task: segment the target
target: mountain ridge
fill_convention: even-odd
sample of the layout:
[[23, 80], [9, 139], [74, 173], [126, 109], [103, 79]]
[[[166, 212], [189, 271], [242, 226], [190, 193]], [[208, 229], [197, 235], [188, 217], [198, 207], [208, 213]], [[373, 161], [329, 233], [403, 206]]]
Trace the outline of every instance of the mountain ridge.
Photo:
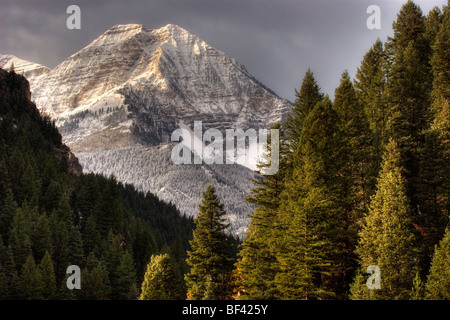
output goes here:
[[[19, 63], [18, 67], [28, 72], [34, 100], [40, 109], [55, 120], [65, 142], [77, 156], [86, 171], [116, 175], [122, 182], [135, 184], [143, 190], [155, 193], [165, 201], [171, 202], [178, 206], [184, 215], [195, 215], [205, 184], [216, 184], [219, 196], [228, 200], [225, 207], [233, 224], [231, 229], [243, 236], [248, 214], [252, 213], [253, 207], [243, 201], [252, 187], [251, 179], [255, 177], [251, 167], [220, 165], [206, 166], [202, 168], [182, 166], [170, 163], [171, 133], [182, 126], [192, 131], [194, 121], [202, 121], [203, 129], [216, 128], [223, 132], [227, 129], [269, 129], [274, 123], [283, 119], [292, 107], [291, 102], [280, 98], [254, 78], [243, 65], [223, 52], [212, 47], [197, 36], [178, 26], [170, 24], [158, 29], [149, 29], [139, 24], [114, 25], [89, 44], [63, 61], [52, 70], [46, 68], [38, 79], [33, 73], [33, 64]], [[145, 164], [155, 160], [164, 171], [151, 165], [147, 171]], [[105, 153], [113, 158], [104, 158]]]

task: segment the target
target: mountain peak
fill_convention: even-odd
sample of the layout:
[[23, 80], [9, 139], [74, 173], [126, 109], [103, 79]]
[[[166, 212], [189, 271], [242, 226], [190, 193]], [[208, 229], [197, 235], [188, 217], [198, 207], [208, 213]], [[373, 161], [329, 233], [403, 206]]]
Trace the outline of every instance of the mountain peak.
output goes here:
[[174, 39], [176, 41], [182, 40], [186, 41], [190, 39], [194, 41], [199, 40], [197, 36], [191, 33], [185, 29], [175, 24], [168, 24], [163, 27], [156, 29], [152, 30], [152, 33], [156, 35], [162, 40]]
[[141, 24], [119, 24], [112, 27], [105, 32], [98, 38], [92, 43], [97, 45], [101, 44], [106, 43], [112, 44], [124, 41], [133, 37], [139, 34], [143, 31], [149, 31]]
[[157, 31], [164, 32], [162, 31], [167, 31], [172, 34], [179, 33], [185, 33], [189, 34], [189, 32], [185, 29], [175, 24], [168, 24], [163, 27], [156, 30]]
[[[221, 130], [238, 128], [243, 130], [265, 128], [282, 119], [291, 108], [290, 102], [281, 99], [266, 89], [234, 59], [204, 42], [196, 35], [174, 24], [169, 24], [157, 29], [149, 29], [140, 24], [118, 24], [107, 30], [89, 45], [69, 57], [52, 70], [30, 83], [34, 101], [43, 111], [52, 116], [64, 138], [64, 142], [74, 151], [87, 172], [101, 172], [107, 175], [114, 173], [120, 181], [133, 184], [143, 191], [153, 192], [168, 202], [175, 203], [182, 213], [189, 216], [196, 213], [203, 185], [216, 184], [220, 193], [230, 200], [228, 209], [235, 231], [246, 224], [246, 214], [250, 209], [242, 200], [244, 192], [250, 189], [249, 182], [252, 177], [250, 169], [240, 166], [189, 167], [176, 165], [169, 160], [171, 156], [172, 132], [181, 128], [188, 130], [194, 137], [193, 126], [195, 121], [201, 121], [203, 129], [215, 128]], [[9, 56], [3, 59], [8, 66], [11, 60]], [[235, 179], [229, 177], [229, 172], [236, 172]], [[179, 177], [184, 177], [180, 184]]]

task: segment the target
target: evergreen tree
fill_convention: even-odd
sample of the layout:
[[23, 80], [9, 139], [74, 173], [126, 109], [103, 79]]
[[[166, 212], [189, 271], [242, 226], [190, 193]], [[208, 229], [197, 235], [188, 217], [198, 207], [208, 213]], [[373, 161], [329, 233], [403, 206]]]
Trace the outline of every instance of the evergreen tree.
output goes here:
[[193, 235], [193, 240], [190, 241], [191, 249], [188, 253], [187, 263], [190, 267], [190, 271], [185, 276], [186, 283], [188, 288], [188, 298], [192, 300], [200, 300], [205, 298], [208, 281], [215, 285], [215, 289], [212, 297], [216, 300], [223, 300], [231, 298], [232, 290], [232, 281], [231, 276], [233, 265], [233, 260], [230, 253], [231, 246], [224, 231], [228, 226], [225, 222], [223, 206], [218, 199], [214, 187], [208, 186], [203, 195], [202, 201], [199, 205], [199, 212], [194, 220], [195, 224], [195, 229]]
[[7, 272], [6, 263], [6, 248], [4, 247], [2, 238], [0, 236], [0, 300], [5, 300], [9, 298], [9, 286], [7, 277], [6, 272]]
[[152, 255], [146, 271], [139, 298], [139, 300], [174, 300], [181, 299], [180, 288], [169, 254], [160, 254], [158, 255]]
[[336, 288], [336, 283], [342, 282], [341, 266], [339, 262], [347, 260], [342, 255], [348, 253], [344, 250], [345, 228], [345, 213], [340, 206], [341, 194], [348, 182], [339, 172], [347, 161], [345, 157], [347, 153], [340, 129], [339, 119], [327, 96], [325, 99], [317, 104], [305, 120], [300, 140], [300, 144], [294, 155], [294, 170], [292, 179], [288, 180], [280, 208], [280, 222], [283, 229], [283, 238], [279, 239], [279, 250], [277, 257], [280, 264], [280, 270], [276, 277], [278, 289], [284, 299], [316, 299], [331, 298]]
[[6, 274], [3, 269], [2, 265], [2, 261], [0, 259], [0, 300], [5, 300], [9, 298], [9, 292]]
[[43, 283], [39, 273], [32, 255], [29, 255], [26, 260], [21, 269], [19, 281], [17, 289], [19, 298], [25, 300], [39, 300], [43, 298]]
[[424, 131], [424, 140], [423, 145], [419, 148], [420, 154], [420, 159], [419, 164], [421, 168], [416, 185], [417, 194], [416, 199], [420, 206], [420, 215], [415, 219], [416, 223], [416, 227], [420, 233], [418, 244], [422, 252], [421, 264], [423, 269], [422, 276], [426, 275], [430, 265], [435, 246], [442, 237], [448, 220], [449, 204], [448, 205], [450, 181], [450, 158], [446, 157], [446, 152], [442, 137], [438, 129], [433, 127]]
[[342, 176], [342, 183], [337, 183], [339, 206], [344, 212], [344, 221], [343, 232], [340, 236], [345, 244], [344, 249], [347, 254], [343, 255], [344, 260], [340, 261], [341, 267], [341, 284], [336, 287], [336, 291], [342, 298], [346, 297], [353, 276], [353, 272], [356, 268], [355, 259], [353, 253], [357, 243], [357, 232], [360, 221], [367, 212], [370, 198], [374, 191], [378, 171], [377, 146], [373, 144], [373, 140], [366, 114], [358, 99], [349, 75], [347, 71], [342, 74], [339, 87], [335, 91], [335, 99], [332, 105], [340, 120], [340, 131], [346, 143], [347, 154], [338, 159], [342, 163], [343, 169], [337, 168], [337, 174]]
[[111, 289], [107, 270], [103, 263], [95, 256], [94, 252], [91, 252], [86, 259], [86, 263], [85, 267], [82, 271], [81, 276], [81, 289], [76, 290], [76, 298], [83, 300], [103, 300], [110, 299], [110, 293]]
[[84, 231], [83, 238], [84, 252], [89, 252], [89, 253], [94, 251], [98, 253], [99, 246], [100, 240], [100, 235], [96, 227], [95, 219], [92, 215], [87, 220]]
[[442, 23], [442, 20], [443, 16], [441, 11], [438, 7], [434, 7], [428, 14], [425, 21], [425, 35], [424, 35], [431, 47], [433, 47], [436, 37]]
[[43, 207], [45, 211], [49, 213], [53, 212], [57, 207], [62, 196], [63, 196], [61, 190], [61, 185], [55, 180], [51, 180], [46, 190], [41, 202]]
[[[289, 150], [281, 131], [278, 147], [280, 159], [279, 160], [279, 169], [276, 174], [266, 176], [253, 180], [255, 186], [251, 191], [251, 196], [245, 200], [250, 203], [254, 203], [258, 206], [250, 217], [250, 222], [245, 239], [241, 246], [239, 254], [240, 258], [237, 265], [236, 276], [240, 294], [240, 299], [273, 299], [279, 296], [275, 282], [275, 277], [278, 270], [276, 255], [277, 249], [278, 228], [277, 224], [281, 193], [284, 189], [287, 167], [286, 157]], [[259, 164], [256, 173], [260, 173], [260, 170], [265, 168], [266, 164], [264, 161]], [[279, 122], [278, 123], [272, 128], [281, 130]], [[270, 157], [270, 148], [268, 156]]]
[[13, 195], [11, 189], [6, 189], [5, 193], [2, 194], [3, 198], [0, 202], [0, 235], [5, 241], [9, 239], [11, 228], [12, 222], [16, 213], [17, 208], [17, 204], [14, 200]]
[[43, 258], [46, 251], [51, 252], [52, 248], [52, 238], [50, 226], [49, 222], [45, 213], [37, 217], [37, 222], [34, 226], [31, 235], [32, 249], [34, 258], [39, 261]]
[[125, 251], [120, 260], [120, 263], [117, 268], [117, 272], [119, 277], [117, 280], [117, 284], [118, 298], [124, 300], [134, 300], [138, 298], [138, 293], [135, 267], [132, 255], [127, 251]]
[[429, 58], [430, 50], [429, 43], [425, 35], [426, 26], [425, 23], [425, 18], [419, 6], [411, 0], [408, 0], [401, 8], [397, 16], [396, 22], [395, 20], [392, 25], [394, 32], [394, 41], [395, 53], [405, 50], [409, 46], [411, 42], [415, 42], [419, 51], [421, 52], [421, 56], [426, 59]]
[[389, 77], [389, 97], [391, 105], [391, 115], [388, 125], [388, 131], [391, 137], [395, 139], [399, 147], [401, 165], [404, 170], [403, 175], [406, 181], [405, 186], [411, 214], [416, 231], [416, 239], [420, 244], [420, 266], [424, 273], [428, 269], [430, 257], [436, 240], [436, 226], [440, 224], [441, 215], [437, 213], [438, 209], [433, 203], [435, 197], [429, 191], [440, 187], [436, 184], [438, 177], [434, 171], [436, 165], [436, 161], [429, 162], [430, 157], [440, 146], [435, 134], [429, 131], [432, 122], [431, 95], [433, 77], [430, 64], [431, 52], [430, 41], [427, 37], [425, 19], [419, 7], [411, 1], [408, 1], [399, 12], [397, 20], [393, 23], [394, 33], [394, 62]]
[[407, 156], [403, 161], [407, 175], [414, 175], [413, 159], [416, 148], [421, 139], [420, 135], [422, 131], [429, 124], [430, 118], [429, 106], [430, 102], [431, 84], [430, 60], [431, 48], [425, 36], [425, 20], [419, 7], [410, 0], [401, 9], [396, 20], [393, 24], [394, 34], [393, 42], [395, 49], [394, 65], [389, 76], [390, 86], [390, 99], [393, 106], [391, 111], [393, 115], [390, 121], [391, 136], [397, 140], [403, 157]]
[[2, 240], [0, 236], [0, 262], [2, 265], [2, 271], [4, 274], [7, 286], [7, 291], [3, 293], [4, 297], [9, 299], [13, 299], [17, 297], [17, 292], [18, 276], [12, 253], [11, 246], [7, 247], [3, 246]]
[[59, 219], [66, 223], [72, 222], [72, 210], [70, 205], [69, 202], [68, 196], [64, 193], [59, 200], [58, 204], [55, 210], [56, 214], [58, 218]]
[[69, 241], [68, 243], [69, 247], [68, 256], [68, 260], [70, 265], [75, 265], [80, 266], [84, 265], [85, 256], [84, 252], [82, 239], [81, 234], [78, 227], [72, 225], [70, 228], [69, 237]]
[[349, 162], [347, 166], [347, 174], [351, 176], [350, 182], [352, 186], [349, 195], [350, 198], [346, 201], [349, 206], [347, 210], [355, 212], [355, 216], [352, 220], [357, 221], [366, 211], [371, 194], [372, 195], [378, 170], [377, 158], [373, 155], [377, 153], [373, 148], [373, 141], [367, 118], [362, 106], [357, 98], [357, 95], [347, 71], [342, 74], [339, 87], [335, 91], [335, 98], [333, 105], [341, 121], [341, 130], [347, 141], [349, 152]]
[[156, 248], [156, 245], [152, 235], [150, 232], [149, 227], [141, 218], [137, 218], [135, 223], [133, 227], [133, 255], [135, 259], [136, 263], [136, 270], [138, 278], [142, 282], [144, 275], [146, 266], [146, 262], [150, 259], [152, 252], [154, 252]]
[[[442, 178], [437, 187], [441, 189], [436, 191], [436, 202], [442, 210], [442, 216], [447, 217], [450, 211], [450, 141], [450, 90], [448, 84], [450, 81], [450, 36], [450, 10], [448, 5], [443, 8], [442, 24], [436, 37], [433, 56], [431, 60], [433, 75], [432, 108], [434, 117], [430, 135], [435, 138], [434, 141], [438, 140], [438, 148], [440, 152], [439, 156], [434, 158], [435, 168], [438, 169], [436, 176]], [[446, 225], [441, 222], [441, 226]], [[428, 157], [427, 160], [433, 160]]]
[[14, 200], [13, 194], [9, 180], [9, 176], [7, 170], [6, 162], [4, 160], [2, 153], [0, 156], [0, 234], [5, 242], [8, 239], [11, 225], [17, 206], [16, 202]]
[[284, 124], [286, 132], [286, 137], [294, 150], [298, 144], [304, 120], [317, 103], [323, 99], [323, 95], [320, 91], [320, 88], [316, 82], [310, 69], [308, 69], [303, 79], [300, 91], [295, 90], [295, 94], [296, 98], [292, 112], [287, 118]]
[[387, 135], [386, 131], [389, 112], [387, 100], [387, 79], [388, 59], [388, 55], [384, 48], [383, 43], [378, 39], [365, 55], [356, 73], [355, 88], [358, 99], [366, 114], [369, 125], [373, 135], [375, 151], [374, 157], [378, 160], [378, 165], [381, 161], [383, 150], [383, 143], [387, 141]]
[[17, 212], [13, 219], [11, 231], [9, 240], [9, 244], [11, 248], [15, 264], [17, 269], [20, 270], [22, 266], [25, 262], [28, 256], [32, 254], [31, 246], [30, 233], [30, 223], [29, 225], [30, 217], [29, 208], [26, 202], [24, 202], [21, 208], [17, 209]]
[[[395, 141], [391, 140], [388, 145], [383, 160], [382, 168], [377, 185], [377, 190], [371, 201], [369, 213], [365, 219], [365, 223], [359, 235], [360, 239], [356, 251], [360, 259], [361, 272], [354, 282], [352, 290], [352, 299], [409, 299], [414, 277], [418, 269], [418, 256], [415, 247], [415, 240], [412, 232], [413, 224], [411, 217], [409, 203], [406, 194], [402, 172], [399, 149]], [[377, 265], [381, 271], [381, 289], [375, 289], [369, 290], [361, 280], [361, 275], [369, 265]]]
[[[56, 279], [58, 284], [62, 283], [65, 278], [66, 274], [67, 267], [69, 266], [69, 239], [68, 226], [62, 221], [54, 223], [50, 223], [53, 228], [52, 232], [53, 236], [52, 257], [54, 261], [55, 267], [55, 273]], [[56, 217], [54, 214], [50, 219], [55, 219]]]
[[416, 272], [416, 275], [413, 281], [413, 284], [410, 296], [411, 301], [412, 300], [423, 300], [424, 296], [424, 285], [419, 272]]
[[424, 142], [420, 150], [420, 170], [417, 185], [417, 198], [420, 214], [416, 220], [419, 227], [421, 238], [419, 238], [422, 251], [422, 259], [423, 277], [429, 268], [435, 247], [443, 236], [447, 223], [450, 210], [450, 142], [450, 113], [449, 109], [450, 93], [449, 87], [450, 53], [450, 16], [449, 5], [443, 7], [443, 14], [438, 8], [434, 8], [428, 15], [426, 23], [426, 34], [432, 46], [433, 52], [431, 60], [433, 83], [431, 96], [432, 100], [431, 110], [432, 120], [431, 126], [423, 132]]
[[117, 185], [117, 181], [113, 175], [110, 179], [105, 179], [102, 183], [104, 185], [96, 202], [95, 212], [97, 229], [99, 232], [101, 237], [106, 237], [111, 228], [115, 233], [121, 232], [123, 227], [124, 213], [123, 207], [120, 201], [120, 193]]
[[48, 251], [46, 251], [38, 268], [38, 276], [42, 281], [42, 293], [43, 299], [51, 300], [56, 298], [56, 281], [54, 269], [52, 261], [50, 255]]
[[426, 299], [443, 300], [450, 300], [450, 228], [447, 227], [444, 237], [436, 247], [426, 285]]
[[119, 282], [121, 275], [119, 269], [120, 264], [124, 253], [122, 246], [121, 241], [118, 235], [114, 236], [111, 229], [108, 236], [110, 240], [109, 242], [110, 244], [105, 256], [105, 265], [107, 269], [111, 285], [111, 295], [112, 299], [121, 299], [122, 293], [119, 287]]

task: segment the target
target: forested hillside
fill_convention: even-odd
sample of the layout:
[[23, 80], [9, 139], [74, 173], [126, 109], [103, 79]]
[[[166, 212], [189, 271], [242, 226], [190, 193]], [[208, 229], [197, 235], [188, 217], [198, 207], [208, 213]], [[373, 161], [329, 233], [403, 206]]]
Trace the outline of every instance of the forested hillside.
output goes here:
[[[174, 206], [160, 201], [153, 195], [135, 191], [133, 186], [119, 184], [115, 178], [91, 174], [84, 175], [74, 155], [62, 143], [61, 136], [50, 118], [41, 114], [30, 100], [29, 84], [22, 76], [0, 69], [0, 299], [134, 299], [138, 297], [146, 266], [153, 254], [165, 253], [171, 255], [180, 294], [185, 291], [182, 281], [187, 266], [185, 262], [188, 241], [192, 236], [193, 219], [182, 217]], [[82, 271], [82, 286], [80, 290], [69, 290], [66, 285], [66, 268], [71, 265], [78, 265]]]

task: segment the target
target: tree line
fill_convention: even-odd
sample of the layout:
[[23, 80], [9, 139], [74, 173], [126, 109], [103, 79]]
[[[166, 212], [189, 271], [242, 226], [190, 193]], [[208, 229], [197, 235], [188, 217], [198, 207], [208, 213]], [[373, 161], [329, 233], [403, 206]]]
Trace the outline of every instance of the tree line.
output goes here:
[[[274, 126], [280, 130], [279, 152], [280, 162], [279, 170], [275, 175], [256, 178], [248, 202], [256, 205], [244, 241], [240, 243], [228, 235], [224, 207], [211, 185], [204, 191], [197, 216], [193, 219], [180, 216], [175, 207], [160, 201], [153, 194], [138, 192], [132, 186], [119, 184], [114, 177], [91, 174], [74, 177], [69, 171], [66, 162], [56, 156], [55, 149], [62, 147], [61, 136], [49, 118], [41, 115], [30, 101], [26, 80], [12, 72], [0, 71], [0, 299], [190, 299], [194, 300], [257, 299], [446, 299], [450, 298], [449, 164], [449, 124], [450, 18], [448, 5], [432, 9], [426, 17], [414, 2], [408, 1], [401, 8], [393, 25], [394, 35], [384, 42], [377, 40], [365, 55], [353, 80], [345, 70], [332, 100], [322, 93], [311, 69], [306, 72], [291, 113], [285, 121]], [[82, 270], [82, 290], [68, 290], [65, 285], [67, 265], [79, 265]], [[379, 289], [367, 287], [368, 267], [376, 265], [381, 272]], [[259, 165], [260, 170], [268, 165], [264, 159]]]
[[[293, 112], [282, 126], [284, 135], [280, 145], [280, 171], [275, 175], [256, 181], [250, 201], [259, 205], [251, 219], [249, 231], [239, 255], [237, 281], [242, 299], [441, 299], [450, 297], [449, 232], [448, 228], [450, 179], [449, 127], [450, 17], [448, 4], [441, 9], [436, 7], [425, 16], [414, 2], [408, 1], [401, 8], [393, 25], [394, 35], [384, 42], [377, 40], [365, 55], [353, 81], [347, 72], [343, 73], [333, 101], [323, 95], [310, 70], [306, 72], [301, 88], [296, 94]], [[367, 285], [367, 266], [376, 265], [381, 269], [381, 289], [371, 291]]]
[[[114, 176], [108, 177], [91, 173], [78, 175], [71, 171], [59, 131], [49, 117], [40, 113], [30, 98], [29, 85], [25, 78], [12, 71], [0, 70], [0, 299], [138, 299], [147, 265], [153, 255], [170, 254], [176, 282], [177, 297], [184, 297], [186, 291], [182, 279], [187, 267], [185, 260], [188, 241], [192, 236], [193, 220], [181, 215], [175, 206], [161, 201], [151, 193], [138, 192], [133, 186], [119, 183]], [[65, 282], [69, 276], [66, 272], [70, 264], [81, 268], [82, 285], [80, 290], [69, 290]]]
[[[222, 210], [208, 189], [201, 205], [188, 262], [191, 272], [186, 276], [189, 298], [196, 299], [289, 299], [393, 299], [450, 299], [449, 175], [450, 171], [449, 126], [450, 21], [449, 6], [436, 7], [425, 16], [414, 2], [409, 1], [402, 6], [393, 25], [394, 36], [384, 42], [377, 40], [365, 55], [353, 81], [345, 70], [332, 100], [322, 93], [310, 69], [306, 72], [291, 113], [284, 123], [274, 126], [282, 131], [279, 145], [280, 168], [277, 174], [256, 179], [248, 201], [257, 205], [236, 262], [230, 266], [223, 246], [214, 254], [209, 251], [220, 238], [210, 235], [218, 231]], [[379, 267], [379, 289], [366, 284], [370, 275], [366, 272], [371, 265]], [[215, 220], [202, 213], [206, 209], [214, 211]], [[217, 260], [224, 269], [220, 270], [214, 266]], [[269, 165], [263, 160], [259, 169]]]

